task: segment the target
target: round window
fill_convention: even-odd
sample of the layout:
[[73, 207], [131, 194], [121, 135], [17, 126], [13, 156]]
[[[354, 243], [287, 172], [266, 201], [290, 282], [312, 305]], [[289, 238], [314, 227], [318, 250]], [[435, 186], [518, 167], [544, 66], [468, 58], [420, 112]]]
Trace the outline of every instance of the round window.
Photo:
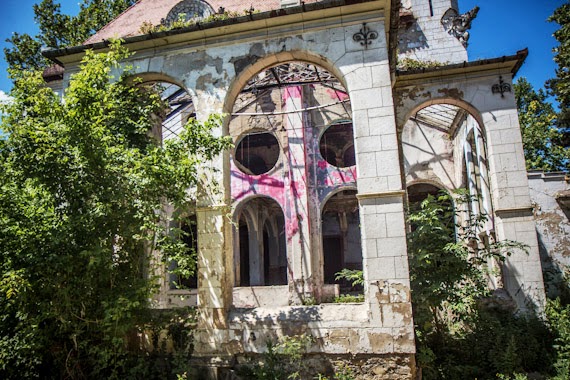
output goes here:
[[248, 134], [241, 139], [237, 145], [234, 158], [241, 170], [246, 174], [257, 175], [269, 172], [275, 165], [279, 157], [280, 150], [278, 142], [276, 138], [273, 134], [266, 132], [257, 132]]
[[343, 122], [341, 123], [333, 124], [322, 134], [319, 145], [321, 156], [331, 165], [342, 168], [355, 165], [355, 160], [354, 143], [352, 123], [350, 122]]

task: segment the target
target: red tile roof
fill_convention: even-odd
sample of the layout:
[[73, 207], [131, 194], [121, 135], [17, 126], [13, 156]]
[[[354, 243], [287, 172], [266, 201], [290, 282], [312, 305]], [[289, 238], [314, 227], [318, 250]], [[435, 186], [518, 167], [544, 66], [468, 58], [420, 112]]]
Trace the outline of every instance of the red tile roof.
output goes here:
[[[91, 44], [112, 38], [123, 37], [130, 37], [142, 34], [140, 30], [143, 23], [146, 22], [156, 26], [161, 24], [161, 20], [165, 18], [173, 7], [182, 0], [140, 0], [88, 39], [84, 44]], [[226, 11], [242, 12], [249, 9], [253, 6], [254, 9], [262, 12], [280, 8], [280, 0], [208, 0], [207, 2], [216, 12], [220, 7], [224, 7]], [[304, 0], [304, 3], [314, 3], [321, 0]]]

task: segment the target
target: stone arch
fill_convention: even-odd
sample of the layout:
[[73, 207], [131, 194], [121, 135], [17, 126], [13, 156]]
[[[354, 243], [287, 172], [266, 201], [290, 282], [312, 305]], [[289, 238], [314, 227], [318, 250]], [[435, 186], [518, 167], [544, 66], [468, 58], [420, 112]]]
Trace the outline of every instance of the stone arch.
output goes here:
[[353, 191], [357, 192], [358, 190], [356, 185], [346, 185], [337, 188], [329, 192], [322, 200], [320, 204], [320, 213], [322, 214], [323, 209], [325, 205], [330, 199], [332, 197], [340, 192], [345, 191]]
[[264, 198], [274, 202], [279, 205], [280, 208], [282, 213], [284, 213], [283, 207], [280, 203], [276, 198], [269, 195], [263, 194], [256, 194], [254, 195], [250, 195], [243, 198], [237, 201], [238, 202], [233, 205], [233, 210], [232, 215], [233, 213], [233, 219], [235, 220], [237, 215], [242, 212], [245, 205], [249, 202], [255, 199], [262, 198]]
[[[157, 72], [138, 72], [129, 76], [129, 80], [140, 80], [143, 86], [150, 84], [159, 84], [164, 87], [161, 97], [168, 102], [169, 105], [176, 103], [176, 107], [170, 110], [177, 112], [167, 113], [164, 118], [160, 117], [160, 124], [153, 129], [152, 134], [161, 142], [178, 134], [184, 123], [195, 114], [195, 96], [182, 82], [166, 74]], [[176, 119], [172, 118], [176, 115]], [[171, 97], [173, 102], [171, 104]]]
[[[296, 61], [312, 64], [323, 68], [335, 76], [341, 83], [345, 89], [348, 89], [344, 80], [344, 76], [336, 66], [326, 58], [321, 55], [302, 50], [289, 51], [270, 54], [244, 66], [235, 76], [229, 86], [224, 103], [223, 108], [223, 113], [231, 114], [235, 103], [241, 91], [248, 81], [266, 69], [283, 64]], [[224, 125], [224, 134], [228, 135], [229, 119]]]
[[[336, 274], [344, 269], [355, 270], [362, 270], [363, 259], [362, 254], [362, 245], [360, 233], [360, 219], [359, 204], [356, 196], [357, 190], [342, 187], [332, 192], [321, 206], [320, 224], [322, 252], [323, 280], [325, 284], [336, 284], [339, 288], [335, 293], [346, 293], [362, 289], [354, 289], [350, 282], [336, 279]], [[328, 298], [326, 293], [324, 298]]]
[[141, 79], [143, 83], [154, 82], [164, 82], [172, 84], [177, 86], [186, 91], [191, 97], [194, 104], [197, 104], [198, 99], [195, 92], [193, 88], [187, 86], [187, 84], [182, 80], [176, 78], [171, 75], [162, 72], [148, 71], [140, 70], [142, 71], [137, 71], [136, 70], [129, 76], [134, 79], [137, 78]]
[[398, 107], [397, 120], [398, 131], [402, 131], [405, 123], [416, 113], [420, 110], [433, 105], [442, 104], [448, 104], [456, 106], [465, 110], [475, 119], [484, 131], [484, 124], [481, 112], [473, 105], [465, 100], [448, 97], [441, 97], [427, 100], [408, 106]]
[[436, 180], [430, 179], [422, 179], [420, 180], [414, 180], [406, 183], [406, 188], [412, 186], [424, 184], [432, 186], [449, 193], [452, 190], [447, 187], [441, 182]]
[[473, 106], [465, 101], [446, 97], [420, 102], [400, 112], [399, 117], [406, 112], [406, 118], [399, 126], [399, 142], [401, 151], [403, 171], [405, 173], [406, 183], [432, 181], [441, 183], [445, 188], [452, 189], [461, 187], [462, 179], [463, 150], [465, 145], [465, 139], [469, 131], [477, 129], [477, 134], [482, 140], [477, 143], [484, 146], [479, 150], [485, 151], [486, 138], [481, 113]]
[[287, 270], [288, 264], [285, 236], [285, 217], [282, 207], [276, 200], [269, 196], [258, 195], [249, 197], [240, 202], [234, 213], [234, 219], [235, 223], [234, 234], [237, 243], [234, 247], [234, 275], [236, 287], [274, 285], [286, 285], [288, 280]]

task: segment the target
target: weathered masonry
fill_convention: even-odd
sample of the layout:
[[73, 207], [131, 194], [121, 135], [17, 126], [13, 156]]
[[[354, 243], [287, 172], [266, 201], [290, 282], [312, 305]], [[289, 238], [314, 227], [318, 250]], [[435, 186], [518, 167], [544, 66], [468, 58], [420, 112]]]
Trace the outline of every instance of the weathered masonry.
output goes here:
[[[480, 234], [489, 240], [510, 239], [528, 244], [530, 251], [512, 254], [489, 281], [491, 288], [505, 288], [521, 310], [544, 303], [544, 287], [512, 81], [527, 52], [469, 63], [466, 50], [470, 26], [479, 8], [461, 15], [456, 0], [304, 0], [265, 0], [251, 5], [251, 1], [141, 0], [79, 47], [45, 53], [66, 69], [51, 74], [51, 86], [63, 89], [86, 49], [105, 50], [109, 38], [121, 36], [134, 55], [129, 62], [144, 81], [162, 83], [171, 111], [159, 129], [163, 139], [176, 138], [177, 128], [191, 115], [202, 121], [212, 113], [226, 113], [226, 123], [215, 133], [232, 136], [235, 147], [209, 164], [222, 169], [215, 174], [220, 187], [217, 192], [195, 189], [199, 195], [195, 210], [187, 210], [187, 229], [193, 230], [199, 255], [197, 279], [179, 279], [166, 276], [156, 306], [164, 308], [193, 304], [199, 308], [200, 321], [196, 334], [195, 357], [217, 377], [243, 357], [264, 352], [267, 342], [283, 335], [308, 334], [315, 339], [309, 351], [318, 367], [332, 358], [358, 360], [363, 377], [373, 379], [413, 379], [415, 375], [415, 348], [409, 281], [405, 215], [406, 205], [437, 191], [467, 188], [476, 199], [468, 206], [473, 213], [487, 213], [491, 218]], [[166, 25], [183, 17], [197, 22], [188, 27], [144, 34], [143, 25]], [[363, 290], [335, 277], [343, 269], [364, 270]], [[430, 68], [397, 70], [397, 61], [439, 61]], [[239, 17], [207, 22], [209, 16], [223, 11], [242, 12]], [[352, 295], [354, 303], [331, 303], [334, 297]], [[176, 289], [181, 281], [193, 290]]]

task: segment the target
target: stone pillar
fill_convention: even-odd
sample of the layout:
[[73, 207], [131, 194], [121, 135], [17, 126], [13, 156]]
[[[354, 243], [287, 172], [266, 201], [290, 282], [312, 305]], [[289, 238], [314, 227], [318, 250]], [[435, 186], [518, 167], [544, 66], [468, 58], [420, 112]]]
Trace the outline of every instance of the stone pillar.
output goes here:
[[[304, 297], [312, 291], [311, 240], [308, 221], [309, 213], [307, 194], [305, 148], [305, 142], [303, 112], [288, 113], [285, 121], [287, 133], [287, 144], [285, 151], [289, 165], [288, 172], [285, 176], [286, 208], [287, 215], [285, 216], [288, 258], [293, 278], [289, 278], [291, 303], [301, 303]], [[284, 88], [283, 93], [284, 111], [303, 110], [302, 86]]]
[[[381, 59], [386, 52], [382, 48], [383, 42], [379, 42], [378, 51], [370, 47], [363, 52], [363, 65], [353, 69], [345, 77], [352, 105], [357, 169], [357, 181], [362, 237], [363, 266], [365, 283], [365, 299], [369, 309], [370, 327], [367, 338], [370, 343], [370, 350], [374, 353], [389, 353], [398, 357], [414, 358], [415, 349], [406, 240], [406, 233], [401, 168], [394, 111], [389, 67], [386, 59]], [[413, 368], [410, 368], [409, 379], [413, 376]], [[383, 36], [385, 31], [379, 30], [379, 35]]]
[[[227, 151], [209, 162], [205, 163], [201, 183], [198, 188], [197, 199], [198, 261], [198, 324], [195, 334], [195, 347], [194, 356], [199, 359], [204, 358], [206, 364], [215, 358], [216, 363], [209, 363], [213, 367], [224, 366], [226, 360], [230, 358], [231, 353], [227, 344], [230, 339], [228, 325], [228, 314], [232, 301], [233, 269], [232, 227], [229, 216], [230, 210], [228, 206], [229, 192], [229, 184], [225, 179], [228, 168]], [[221, 113], [222, 105], [217, 101], [204, 92], [195, 101], [197, 110], [201, 110], [197, 115], [197, 120], [206, 120], [211, 113]], [[216, 136], [222, 136], [222, 127], [211, 132]]]
[[494, 103], [495, 107], [502, 106], [504, 108], [482, 113], [484, 125], [487, 131], [487, 140], [491, 194], [494, 210], [495, 223], [498, 240], [508, 239], [528, 245], [528, 253], [518, 249], [506, 260], [503, 270], [504, 283], [506, 288], [517, 303], [520, 310], [524, 311], [534, 308], [540, 311], [544, 305], [545, 295], [535, 226], [529, 192], [528, 182], [519, 123], [513, 93], [506, 93], [504, 100], [498, 97]]

